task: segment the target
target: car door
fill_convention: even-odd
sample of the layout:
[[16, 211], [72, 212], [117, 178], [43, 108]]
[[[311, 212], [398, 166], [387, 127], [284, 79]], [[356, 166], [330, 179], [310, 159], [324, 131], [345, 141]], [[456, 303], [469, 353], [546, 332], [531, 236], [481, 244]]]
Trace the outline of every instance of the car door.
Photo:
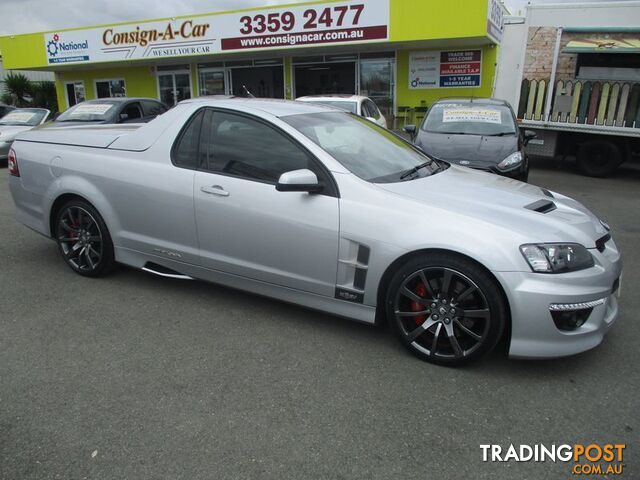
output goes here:
[[[300, 145], [273, 126], [257, 118], [233, 112], [208, 110], [201, 134], [201, 169], [196, 172], [194, 188], [195, 212], [202, 263], [204, 267], [283, 286], [332, 297], [335, 291], [338, 249], [339, 209], [337, 194], [329, 173]], [[303, 192], [278, 192], [274, 186], [281, 173], [309, 167], [328, 186], [323, 193], [315, 194]]]

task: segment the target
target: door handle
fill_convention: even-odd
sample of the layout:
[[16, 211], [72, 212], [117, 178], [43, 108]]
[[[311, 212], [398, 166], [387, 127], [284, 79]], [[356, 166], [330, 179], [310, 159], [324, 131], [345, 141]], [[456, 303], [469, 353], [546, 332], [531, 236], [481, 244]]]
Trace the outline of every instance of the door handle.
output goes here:
[[215, 185], [211, 186], [205, 186], [201, 187], [201, 191], [208, 194], [216, 195], [225, 197], [229, 196], [229, 192], [223, 189], [223, 187], [219, 185]]

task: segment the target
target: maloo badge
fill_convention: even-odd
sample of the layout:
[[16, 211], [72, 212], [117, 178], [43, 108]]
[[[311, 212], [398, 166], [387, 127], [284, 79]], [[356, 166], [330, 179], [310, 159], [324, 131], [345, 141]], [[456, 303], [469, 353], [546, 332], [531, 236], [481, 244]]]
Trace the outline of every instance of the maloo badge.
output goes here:
[[462, 165], [469, 165], [470, 163], [470, 161], [465, 160], [461, 160], [460, 163]]
[[355, 292], [351, 292], [347, 290], [337, 287], [335, 294], [335, 298], [352, 302], [359, 303], [363, 303], [364, 297], [363, 293]]
[[154, 251], [168, 256], [171, 257], [177, 258], [181, 258], [182, 256], [181, 254], [171, 251], [164, 249], [158, 248], [154, 248]]

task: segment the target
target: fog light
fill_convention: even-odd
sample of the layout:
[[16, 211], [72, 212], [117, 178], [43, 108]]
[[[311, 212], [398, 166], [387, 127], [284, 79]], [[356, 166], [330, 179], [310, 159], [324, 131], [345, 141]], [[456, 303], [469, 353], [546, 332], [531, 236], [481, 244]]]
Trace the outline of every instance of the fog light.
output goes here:
[[554, 322], [558, 329], [564, 331], [572, 331], [582, 326], [588, 319], [594, 307], [605, 303], [605, 298], [587, 302], [560, 304], [550, 304], [549, 309]]
[[593, 309], [586, 309], [571, 311], [552, 311], [551, 313], [554, 323], [559, 330], [566, 331], [571, 331], [581, 327], [585, 323]]

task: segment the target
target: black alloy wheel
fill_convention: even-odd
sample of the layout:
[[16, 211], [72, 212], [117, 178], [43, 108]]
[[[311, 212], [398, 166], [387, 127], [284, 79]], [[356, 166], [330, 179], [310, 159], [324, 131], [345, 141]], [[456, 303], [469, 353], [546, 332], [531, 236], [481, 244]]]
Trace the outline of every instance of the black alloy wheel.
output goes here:
[[448, 365], [460, 365], [476, 359], [493, 349], [504, 331], [506, 312], [501, 293], [494, 280], [480, 267], [467, 259], [455, 256], [435, 255], [415, 259], [399, 269], [392, 280], [387, 295], [387, 316], [405, 346], [420, 358], [434, 363]]
[[57, 216], [55, 237], [61, 254], [66, 263], [76, 272], [85, 276], [96, 277], [107, 273], [112, 270], [115, 263], [111, 238], [102, 218], [92, 206], [82, 200], [76, 200], [68, 203], [60, 209]]

